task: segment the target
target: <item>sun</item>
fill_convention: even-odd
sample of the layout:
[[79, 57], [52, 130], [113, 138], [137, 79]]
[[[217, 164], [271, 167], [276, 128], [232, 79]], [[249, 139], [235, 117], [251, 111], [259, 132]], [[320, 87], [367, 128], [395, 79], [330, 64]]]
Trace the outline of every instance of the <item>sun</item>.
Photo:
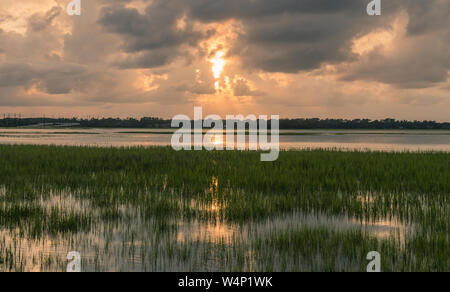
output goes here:
[[210, 61], [212, 64], [212, 71], [215, 79], [219, 79], [220, 78], [225, 66], [226, 66], [227, 62], [224, 58], [225, 54], [223, 51], [218, 51], [214, 57], [210, 59]]

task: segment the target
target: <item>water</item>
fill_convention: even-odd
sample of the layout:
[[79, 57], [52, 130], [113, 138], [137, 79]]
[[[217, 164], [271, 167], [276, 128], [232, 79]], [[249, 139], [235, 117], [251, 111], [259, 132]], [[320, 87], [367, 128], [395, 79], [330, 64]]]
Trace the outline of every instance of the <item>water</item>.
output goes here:
[[[102, 217], [102, 209], [93, 205], [87, 197], [68, 189], [64, 191], [53, 191], [32, 202], [21, 202], [42, 208], [48, 213], [53, 209], [70, 212], [81, 216], [86, 214], [94, 220], [90, 230], [73, 233], [43, 234], [37, 238], [31, 237], [16, 227], [0, 228], [0, 254], [10, 254], [17, 266], [13, 269], [29, 271], [64, 271], [67, 264], [66, 255], [72, 251], [78, 251], [82, 255], [82, 271], [223, 271], [230, 270], [259, 271], [268, 269], [261, 262], [261, 257], [274, 252], [274, 265], [269, 269], [284, 270], [284, 263], [299, 270], [320, 269], [321, 267], [302, 266], [296, 267], [294, 259], [280, 255], [271, 249], [257, 250], [257, 242], [278, 233], [288, 233], [308, 228], [318, 229], [322, 228], [342, 232], [361, 230], [380, 240], [396, 241], [398, 251], [405, 250], [405, 242], [415, 236], [416, 226], [409, 221], [391, 216], [364, 219], [344, 215], [327, 215], [318, 211], [308, 213], [290, 212], [258, 221], [246, 221], [239, 224], [221, 220], [219, 214], [222, 207], [218, 204], [194, 200], [186, 203], [192, 208], [207, 213], [209, 219], [193, 218], [189, 220], [167, 215], [162, 222], [155, 216], [148, 218], [144, 216], [140, 206], [130, 205], [118, 206], [120, 217], [107, 220]], [[281, 149], [329, 148], [392, 151], [422, 151], [429, 150], [450, 152], [450, 131], [369, 131], [311, 130], [307, 131], [281, 131], [280, 142]], [[0, 144], [64, 145], [113, 147], [124, 146], [169, 146], [172, 135], [165, 130], [91, 129], [0, 129]], [[340, 256], [339, 268], [343, 270], [361, 271], [358, 262], [347, 261], [346, 257]], [[358, 199], [364, 205], [373, 204], [372, 198], [369, 194]], [[218, 185], [217, 178], [213, 177], [210, 192], [214, 192]], [[0, 185], [0, 198], [7, 196], [7, 189]], [[424, 205], [424, 209], [436, 211], [441, 206]], [[2, 204], [13, 204], [5, 199]], [[316, 262], [322, 263], [319, 257]]]
[[[69, 252], [76, 251], [82, 255], [82, 270], [86, 272], [95, 271], [106, 271], [110, 272], [125, 271], [188, 271], [192, 269], [202, 271], [216, 271], [239, 266], [234, 253], [241, 253], [245, 258], [245, 270], [257, 271], [252, 243], [259, 238], [278, 232], [301, 229], [307, 227], [344, 231], [361, 229], [379, 239], [395, 238], [401, 242], [414, 231], [414, 226], [400, 222], [397, 218], [367, 221], [345, 216], [328, 216], [320, 213], [314, 214], [293, 213], [257, 222], [247, 222], [243, 224], [234, 224], [221, 221], [211, 222], [176, 220], [167, 219], [170, 227], [163, 230], [155, 229], [155, 222], [151, 220], [144, 220], [139, 207], [125, 206], [121, 207], [122, 219], [114, 222], [105, 221], [98, 217], [101, 210], [91, 205], [89, 201], [77, 199], [70, 191], [54, 192], [48, 198], [39, 200], [37, 204], [47, 209], [54, 208], [69, 210], [81, 214], [88, 211], [95, 219], [95, 227], [90, 231], [73, 234], [45, 235], [35, 239], [22, 235], [19, 230], [0, 229], [0, 249], [7, 249], [11, 251], [21, 269], [25, 271], [65, 271], [67, 263], [66, 257]], [[209, 206], [197, 206], [203, 208], [209, 208]], [[219, 212], [218, 208], [212, 210]]]
[[[438, 130], [280, 130], [280, 148], [285, 150], [292, 149], [312, 149], [323, 148], [327, 149], [334, 148], [345, 150], [397, 151], [441, 151], [450, 152], [450, 131]], [[172, 130], [134, 129], [0, 129], [0, 144], [22, 144], [45, 145], [56, 145], [113, 147], [128, 146], [170, 146]]]

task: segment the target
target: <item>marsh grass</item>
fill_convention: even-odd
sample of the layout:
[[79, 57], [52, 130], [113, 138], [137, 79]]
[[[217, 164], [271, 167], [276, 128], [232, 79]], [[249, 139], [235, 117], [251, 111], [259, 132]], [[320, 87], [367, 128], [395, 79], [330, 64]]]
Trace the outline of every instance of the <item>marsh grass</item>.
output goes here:
[[[42, 248], [41, 242], [58, 242], [58, 248], [68, 252], [71, 248], [85, 252], [86, 269], [95, 271], [110, 270], [185, 271], [364, 271], [368, 251], [377, 250], [383, 254], [383, 271], [449, 271], [449, 231], [450, 157], [448, 153], [432, 152], [420, 153], [352, 152], [318, 150], [284, 151], [275, 163], [261, 163], [259, 152], [217, 151], [200, 151], [176, 152], [167, 147], [143, 148], [113, 148], [34, 146], [0, 146], [0, 231], [0, 270], [64, 270], [64, 255], [62, 251], [52, 253]], [[293, 214], [318, 214], [329, 218], [340, 217], [351, 218], [355, 223], [353, 229], [339, 229], [326, 224], [288, 224], [293, 220], [302, 221], [301, 216], [277, 225], [271, 224], [278, 219]], [[390, 235], [381, 237], [365, 228], [382, 222], [393, 229]], [[25, 241], [37, 251], [39, 260], [31, 259], [26, 250], [18, 248]], [[405, 226], [415, 226], [407, 235], [398, 236], [394, 222], [399, 222]], [[199, 226], [185, 231], [181, 226]]]

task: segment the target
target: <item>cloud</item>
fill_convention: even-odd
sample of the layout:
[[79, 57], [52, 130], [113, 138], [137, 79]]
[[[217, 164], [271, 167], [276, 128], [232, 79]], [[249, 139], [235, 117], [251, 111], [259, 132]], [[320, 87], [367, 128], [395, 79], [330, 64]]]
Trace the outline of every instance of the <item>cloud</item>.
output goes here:
[[4, 11], [0, 10], [0, 24], [4, 22], [11, 21], [9, 20], [14, 20], [14, 17], [8, 13]]
[[[143, 15], [137, 9], [114, 5], [104, 9], [100, 22], [108, 32], [119, 34], [123, 39], [124, 49], [127, 53], [140, 55], [127, 58], [128, 67], [141, 67], [151, 68], [165, 65], [184, 53], [182, 46], [198, 47], [199, 42], [212, 36], [214, 31], [202, 32], [195, 28], [195, 23], [199, 22], [204, 24], [221, 22], [233, 19], [243, 22], [245, 32], [241, 35], [229, 53], [241, 57], [245, 67], [272, 72], [288, 72], [292, 73], [316, 68], [325, 62], [340, 62], [353, 58], [350, 48], [352, 38], [376, 25], [381, 25], [386, 19], [376, 21], [365, 14], [364, 4], [359, 0], [328, 1], [320, 0], [280, 0], [275, 2], [271, 0], [190, 0], [181, 2], [174, 0], [155, 0], [150, 3]], [[182, 30], [178, 29], [176, 24], [185, 15], [186, 23]]]
[[247, 96], [258, 96], [264, 94], [260, 92], [252, 89], [250, 84], [249, 83], [247, 79], [237, 77], [233, 82], [233, 90], [234, 96], [240, 97]]
[[[415, 58], [439, 63], [442, 58], [446, 59], [445, 50], [437, 50], [432, 47], [422, 46], [420, 52], [411, 52], [409, 58], [397, 60], [387, 57], [384, 62], [376, 61], [372, 65], [352, 51], [352, 45], [355, 38], [375, 30], [387, 29], [400, 11], [405, 10], [411, 15], [407, 30], [410, 35], [438, 30], [449, 31], [442, 25], [448, 15], [448, 5], [442, 0], [422, 1], [402, 0], [384, 5], [383, 17], [368, 17], [365, 13], [365, 2], [358, 0], [328, 1], [324, 0], [280, 0], [275, 2], [271, 0], [189, 0], [181, 2], [172, 0], [155, 0], [150, 3], [143, 15], [136, 9], [117, 5], [105, 8], [100, 23], [110, 32], [118, 34], [122, 37], [125, 51], [129, 55], [118, 62], [121, 68], [154, 68], [169, 64], [178, 58], [185, 58], [189, 56], [183, 46], [198, 47], [200, 41], [212, 36], [212, 30], [207, 35], [194, 28], [194, 22], [200, 22], [206, 24], [236, 19], [242, 22], [244, 29], [229, 51], [229, 55], [239, 57], [247, 70], [258, 70], [269, 72], [295, 73], [317, 69], [324, 64], [336, 64], [361, 61], [367, 70], [357, 70], [347, 76], [345, 80], [370, 79], [406, 87], [425, 86], [429, 83], [438, 82], [446, 79], [445, 68], [438, 68], [429, 73], [406, 76], [405, 72], [411, 71], [410, 59]], [[187, 23], [183, 30], [177, 29], [176, 23], [182, 16], [187, 16]], [[392, 73], [383, 77], [378, 75], [387, 70]], [[437, 35], [430, 41], [438, 41]]]
[[449, 31], [448, 20], [450, 16], [450, 9], [448, 1], [444, 0], [432, 0], [426, 1], [408, 0], [405, 5], [405, 9], [406, 9], [410, 17], [408, 25], [408, 33], [411, 35], [415, 35], [424, 34], [432, 32], [443, 31]]
[[[437, 0], [429, 3], [437, 5], [437, 9], [419, 2], [416, 6], [410, 6], [400, 15], [388, 32], [393, 38], [387, 43], [380, 42], [358, 58], [357, 62], [342, 67], [343, 75], [343, 80], [351, 81], [358, 80], [370, 80], [391, 85], [402, 88], [423, 88], [434, 87], [448, 81], [450, 66], [450, 28], [443, 25], [437, 25], [436, 19], [443, 21], [442, 15], [450, 15], [450, 9], [448, 5], [438, 6], [444, 2]], [[422, 12], [432, 21], [424, 24]]]
[[45, 29], [50, 25], [51, 25], [53, 21], [56, 17], [60, 15], [62, 8], [57, 6], [45, 13], [38, 13], [34, 14], [29, 18], [28, 23], [29, 29], [34, 32], [41, 31]]
[[[335, 63], [352, 60], [355, 56], [351, 52], [351, 42], [355, 36], [369, 31], [375, 27], [385, 26], [392, 14], [388, 12], [383, 19], [368, 17], [365, 13], [365, 1], [355, 0], [332, 1], [320, 0], [306, 0], [302, 1], [294, 0], [282, 0], [278, 1], [262, 0], [244, 0], [218, 1], [198, 0], [190, 0], [189, 15], [194, 19], [205, 22], [223, 21], [229, 19], [237, 19], [243, 23], [244, 30], [230, 53], [241, 57], [244, 68], [273, 72], [295, 73], [319, 68], [323, 63]], [[396, 6], [391, 8], [397, 10]]]
[[[365, 13], [365, 2], [358, 0], [329, 1], [325, 0], [280, 0], [275, 2], [271, 0], [189, 0], [181, 2], [174, 0], [156, 0], [151, 2], [143, 15], [136, 9], [117, 5], [105, 8], [100, 22], [106, 30], [121, 36], [127, 56], [118, 61], [118, 65], [123, 68], [156, 68], [172, 63], [178, 58], [191, 58], [186, 47], [199, 47], [199, 42], [212, 36], [214, 31], [202, 32], [195, 28], [195, 23], [199, 22], [204, 24], [222, 22], [232, 19], [242, 21], [243, 29], [229, 51], [229, 57], [236, 57], [240, 59], [244, 69], [268, 72], [296, 73], [315, 70], [326, 64], [354, 63], [352, 72], [344, 72], [343, 80], [373, 80], [402, 87], [424, 87], [447, 80], [448, 61], [448, 42], [442, 41], [442, 37], [448, 40], [449, 30], [444, 24], [450, 6], [442, 0], [421, 1], [403, 0], [383, 4], [383, 17], [368, 17]], [[410, 45], [405, 53], [389, 56], [373, 52], [368, 56], [360, 56], [352, 50], [354, 39], [377, 30], [388, 30], [396, 18], [403, 10], [409, 14], [408, 34], [404, 41]], [[419, 42], [417, 47], [410, 39], [421, 33], [427, 33], [427, 43]], [[183, 31], [177, 28], [177, 21], [184, 16], [188, 18]], [[432, 69], [418, 70], [418, 68], [432, 67]], [[428, 43], [438, 43], [437, 47]]]
[[450, 66], [450, 59], [449, 42], [443, 39], [436, 38], [432, 36], [427, 36], [416, 39], [405, 39], [403, 43], [399, 43], [394, 52], [385, 53], [380, 49], [376, 49], [365, 56], [353, 67], [345, 72], [343, 79], [348, 81], [361, 80], [370, 80], [405, 88], [423, 88], [432, 87], [442, 82], [446, 82], [448, 78], [448, 74]]
[[176, 57], [181, 56], [186, 53], [182, 49], [183, 46], [196, 48], [200, 41], [210, 36], [210, 32], [203, 32], [195, 29], [192, 23], [187, 21], [181, 29], [177, 25], [179, 20], [183, 18], [184, 10], [178, 1], [171, 1], [155, 0], [149, 5], [144, 14], [142, 14], [135, 8], [129, 8], [122, 6], [109, 6], [103, 9], [102, 17], [99, 21], [108, 32], [120, 35], [123, 39], [123, 50], [130, 55], [123, 61], [119, 63], [122, 68], [150, 68], [159, 67], [171, 63]]
[[[208, 106], [219, 111], [240, 109], [265, 113], [278, 110], [281, 115], [323, 114], [360, 115], [359, 107], [367, 107], [366, 115], [372, 110], [378, 115], [397, 112], [400, 118], [410, 113], [428, 112], [430, 117], [448, 117], [449, 101], [450, 37], [448, 0], [407, 0], [383, 1], [383, 16], [370, 18], [366, 13], [367, 0], [97, 0], [83, 1], [83, 15], [69, 18], [64, 11], [67, 0], [37, 2], [33, 0], [20, 1], [21, 11], [17, 1], [4, 0], [0, 14], [0, 107], [25, 106], [62, 106], [70, 104], [74, 108], [86, 107], [86, 111], [129, 115], [128, 111], [146, 114], [143, 104], [150, 105], [155, 116], [190, 111], [193, 104]], [[211, 60], [220, 50], [224, 53], [225, 64], [219, 78], [212, 73]]]
[[18, 62], [16, 63], [6, 63], [0, 64], [0, 87], [12, 87], [17, 86], [25, 88], [29, 88], [34, 85], [43, 92], [49, 94], [66, 94], [76, 90], [80, 90], [85, 86], [83, 85], [91, 82], [91, 76], [86, 67], [79, 65], [62, 62], [58, 62], [42, 64], [30, 64]]
[[23, 87], [29, 86], [32, 79], [35, 74], [32, 68], [28, 64], [18, 63], [3, 63], [0, 67], [0, 87], [19, 86], [25, 86]]

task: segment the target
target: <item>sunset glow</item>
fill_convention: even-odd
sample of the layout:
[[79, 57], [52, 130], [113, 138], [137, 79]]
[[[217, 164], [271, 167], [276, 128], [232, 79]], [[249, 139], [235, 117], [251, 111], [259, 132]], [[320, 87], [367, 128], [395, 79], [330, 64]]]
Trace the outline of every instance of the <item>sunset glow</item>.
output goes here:
[[[284, 117], [333, 118], [382, 118], [448, 120], [450, 82], [446, 18], [448, 6], [445, 0], [431, 0], [421, 6], [417, 4], [405, 5], [406, 0], [400, 0], [385, 8], [381, 17], [368, 17], [365, 8], [340, 0], [339, 9], [333, 6], [316, 9], [306, 4], [289, 6], [282, 2], [276, 10], [265, 7], [266, 1], [241, 0], [236, 8], [233, 1], [177, 1], [173, 0], [83, 1], [82, 15], [74, 18], [66, 13], [67, 0], [2, 0], [0, 6], [0, 104], [3, 112], [19, 112], [25, 115], [50, 115], [64, 112], [72, 116], [141, 116], [154, 115], [168, 117], [191, 110], [193, 103], [203, 103], [212, 113], [224, 115], [236, 110], [246, 113], [270, 114], [274, 111]], [[351, 14], [351, 21], [341, 21]]]
[[301, 284], [298, 272], [449, 272], [448, 237], [450, 178], [450, 0], [137, 0], [0, 0], [0, 272], [146, 272], [151, 288], [209, 291], [216, 289], [283, 289]]
[[214, 58], [210, 59], [210, 61], [212, 64], [212, 71], [215, 78], [215, 79], [219, 79], [220, 78], [225, 66], [226, 66], [227, 62], [224, 58], [225, 53], [222, 51], [218, 51], [215, 56]]

